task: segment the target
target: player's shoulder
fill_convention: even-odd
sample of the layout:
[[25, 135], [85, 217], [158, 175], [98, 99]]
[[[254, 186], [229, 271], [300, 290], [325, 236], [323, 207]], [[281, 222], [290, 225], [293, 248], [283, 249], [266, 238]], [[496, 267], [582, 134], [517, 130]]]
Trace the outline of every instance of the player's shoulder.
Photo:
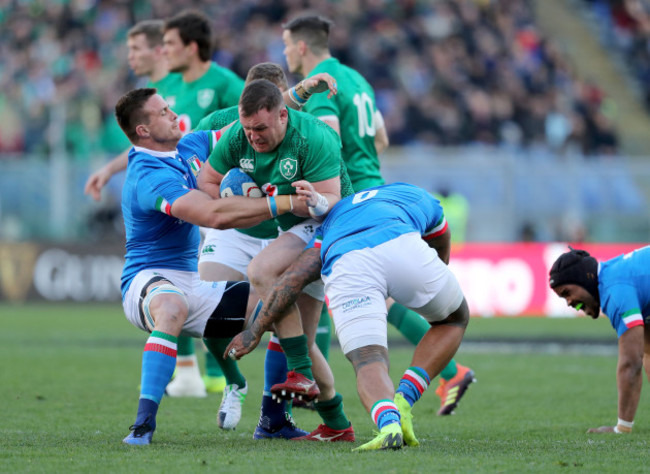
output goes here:
[[222, 128], [238, 119], [238, 111], [237, 106], [233, 106], [224, 109], [216, 110], [200, 120], [195, 130], [217, 130]]
[[325, 72], [333, 76], [339, 86], [339, 91], [345, 93], [346, 89], [350, 87], [356, 89], [360, 87], [368, 88], [372, 90], [372, 88], [363, 75], [351, 67], [342, 63], [337, 59], [332, 57], [323, 61], [314, 69], [310, 75], [313, 75], [317, 73]]
[[287, 109], [289, 113], [289, 127], [297, 131], [303, 137], [307, 138], [315, 134], [323, 135], [326, 137], [330, 138], [338, 137], [335, 131], [323, 121], [309, 113], [291, 109]]

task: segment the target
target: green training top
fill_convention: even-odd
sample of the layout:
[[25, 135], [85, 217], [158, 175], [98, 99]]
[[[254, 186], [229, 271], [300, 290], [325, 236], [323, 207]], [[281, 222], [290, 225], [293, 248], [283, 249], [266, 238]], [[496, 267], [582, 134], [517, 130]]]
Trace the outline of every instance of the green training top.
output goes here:
[[[225, 109], [213, 112], [202, 119], [198, 124], [195, 130], [218, 130], [235, 121], [239, 118], [237, 105]], [[240, 232], [260, 238], [270, 239], [278, 237], [277, 223], [272, 218], [255, 226], [245, 229], [235, 229]]]
[[228, 69], [219, 66], [215, 63], [211, 63], [209, 69], [203, 76], [196, 80], [188, 83], [182, 82], [175, 95], [167, 97], [167, 101], [171, 109], [179, 115], [179, 122], [182, 132], [187, 133], [195, 127], [203, 117], [214, 111], [237, 105], [239, 98], [244, 87], [244, 80]]
[[179, 73], [170, 73], [158, 81], [154, 82], [150, 81], [147, 85], [147, 87], [156, 88], [159, 94], [167, 101], [169, 97], [175, 97], [179, 89], [182, 84], [182, 75]]
[[329, 73], [336, 81], [338, 88], [338, 93], [329, 100], [326, 93], [313, 94], [301, 110], [317, 117], [335, 116], [339, 119], [342, 148], [342, 156], [347, 166], [348, 172], [354, 188], [357, 191], [373, 186], [385, 184], [380, 172], [380, 164], [377, 154], [374, 141], [376, 130], [375, 116], [376, 108], [374, 91], [368, 82], [355, 70], [342, 64], [336, 58], [328, 58], [320, 63], [310, 72], [309, 77], [322, 72]]
[[[336, 133], [323, 122], [307, 114], [289, 109], [289, 115], [285, 137], [278, 147], [271, 153], [258, 153], [250, 146], [240, 122], [237, 122], [225, 132], [210, 155], [209, 162], [214, 169], [223, 175], [233, 167], [239, 167], [251, 176], [259, 186], [269, 183], [278, 187], [278, 194], [296, 194], [291, 182], [304, 179], [313, 183], [341, 176], [341, 197], [354, 194], [340, 154], [340, 141]], [[276, 221], [282, 230], [286, 230], [306, 219], [288, 213], [277, 217]], [[256, 237], [254, 233], [245, 232]]]

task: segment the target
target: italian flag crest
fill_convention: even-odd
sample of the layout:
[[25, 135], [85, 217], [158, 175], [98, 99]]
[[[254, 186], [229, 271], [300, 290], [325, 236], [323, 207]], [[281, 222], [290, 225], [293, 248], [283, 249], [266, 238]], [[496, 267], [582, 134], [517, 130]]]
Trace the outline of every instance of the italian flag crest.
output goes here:
[[187, 160], [190, 167], [195, 177], [197, 176], [200, 170], [201, 166], [201, 161], [196, 157], [198, 156], [194, 156]]

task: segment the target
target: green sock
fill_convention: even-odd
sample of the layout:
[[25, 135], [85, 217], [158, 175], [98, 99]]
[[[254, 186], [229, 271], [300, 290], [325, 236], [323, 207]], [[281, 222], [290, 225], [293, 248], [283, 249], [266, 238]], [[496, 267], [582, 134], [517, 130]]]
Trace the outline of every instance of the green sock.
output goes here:
[[329, 312], [326, 304], [323, 304], [315, 339], [316, 344], [325, 358], [328, 361], [331, 342], [331, 322]]
[[456, 363], [454, 359], [451, 359], [451, 360], [445, 368], [441, 371], [440, 376], [441, 378], [445, 380], [449, 380], [455, 376], [456, 376], [457, 372], [457, 367]]
[[412, 344], [417, 345], [431, 326], [422, 316], [398, 303], [394, 303], [388, 311], [387, 321], [398, 329]]
[[303, 335], [295, 337], [279, 339], [280, 344], [285, 354], [287, 361], [287, 367], [290, 372], [292, 370], [305, 376], [311, 380], [313, 380], [313, 375], [311, 369], [311, 360], [308, 355], [307, 336], [303, 334]]
[[223, 372], [218, 362], [213, 354], [209, 350], [206, 354], [206, 374], [210, 377], [215, 377], [215, 378], [224, 376]]
[[342, 396], [337, 392], [335, 396], [331, 400], [320, 402], [316, 402], [315, 406], [325, 425], [332, 429], [339, 430], [347, 429], [351, 424], [343, 410]]
[[204, 338], [203, 340], [210, 351], [215, 357], [216, 361], [221, 368], [226, 379], [227, 385], [235, 384], [242, 388], [246, 385], [246, 379], [240, 371], [237, 362], [229, 358], [223, 359], [223, 353], [233, 338]]
[[192, 337], [183, 336], [179, 336], [177, 344], [177, 356], [187, 356], [194, 355], [195, 353], [194, 341]]

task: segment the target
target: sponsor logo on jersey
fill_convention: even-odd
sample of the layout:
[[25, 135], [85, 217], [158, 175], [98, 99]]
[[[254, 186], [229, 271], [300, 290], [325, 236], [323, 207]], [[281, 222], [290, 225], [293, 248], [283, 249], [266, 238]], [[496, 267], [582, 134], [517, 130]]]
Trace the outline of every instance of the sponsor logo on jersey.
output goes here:
[[201, 252], [203, 254], [207, 254], [214, 253], [215, 251], [215, 245], [211, 244], [209, 244], [204, 246]]
[[202, 108], [206, 108], [212, 103], [215, 93], [214, 89], [203, 89], [198, 91], [197, 96], [197, 104]]
[[296, 176], [298, 169], [297, 159], [288, 157], [289, 158], [283, 158], [279, 163], [280, 172], [285, 179], [290, 180]]
[[239, 160], [239, 165], [242, 170], [247, 171], [253, 171], [255, 167], [254, 164], [254, 159], [250, 158], [243, 158]]
[[348, 312], [357, 309], [369, 306], [371, 305], [371, 298], [368, 296], [363, 296], [365, 297], [354, 298], [343, 303], [342, 308], [343, 312]]

